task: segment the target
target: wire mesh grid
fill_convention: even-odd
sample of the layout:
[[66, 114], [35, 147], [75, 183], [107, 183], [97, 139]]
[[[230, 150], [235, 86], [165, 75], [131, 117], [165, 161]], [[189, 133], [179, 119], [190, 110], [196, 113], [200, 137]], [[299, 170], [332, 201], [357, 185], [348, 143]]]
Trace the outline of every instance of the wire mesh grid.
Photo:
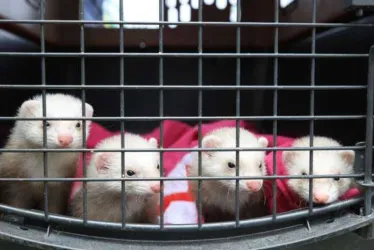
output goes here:
[[[27, 181], [44, 183], [44, 212], [14, 208], [1, 203], [0, 210], [44, 221], [80, 226], [112, 229], [145, 230], [204, 230], [258, 226], [304, 218], [329, 212], [356, 204], [364, 201], [365, 215], [372, 214], [372, 194], [370, 188], [366, 188], [364, 198], [360, 197], [338, 202], [325, 207], [314, 207], [312, 200], [313, 181], [309, 181], [309, 201], [307, 209], [284, 214], [277, 214], [277, 197], [276, 179], [357, 178], [364, 178], [363, 185], [372, 183], [372, 171], [374, 83], [374, 53], [354, 54], [316, 53], [316, 28], [351, 27], [374, 27], [374, 24], [330, 23], [317, 23], [317, 0], [313, 0], [312, 19], [310, 23], [289, 23], [279, 22], [279, 0], [275, 0], [274, 22], [241, 22], [241, 1], [237, 0], [237, 21], [233, 23], [223, 22], [203, 22], [203, 0], [199, 0], [198, 21], [184, 22], [169, 22], [164, 20], [164, 0], [159, 0], [159, 22], [124, 22], [123, 17], [123, 0], [119, 0], [119, 10], [120, 22], [84, 21], [84, 0], [79, 0], [79, 20], [45, 20], [45, 0], [41, 0], [40, 20], [0, 20], [0, 23], [39, 24], [41, 29], [40, 44], [41, 52], [0, 52], [0, 57], [36, 57], [41, 59], [41, 85], [0, 85], [0, 89], [28, 89], [41, 90], [43, 99], [43, 118], [0, 117], [0, 121], [43, 120], [43, 149], [17, 149], [1, 148], [0, 153], [16, 152], [21, 153], [42, 152], [44, 163], [44, 178], [0, 178], [1, 182], [23, 182]], [[164, 193], [162, 188], [164, 181], [193, 180], [198, 182], [197, 204], [198, 208], [198, 223], [194, 225], [165, 225], [162, 208], [159, 225], [145, 225], [126, 222], [126, 196], [125, 181], [161, 181], [160, 206], [164, 207]], [[64, 90], [67, 89], [81, 90], [82, 108], [82, 125], [83, 140], [82, 149], [52, 149], [47, 147], [46, 121], [57, 120], [76, 120], [76, 117], [46, 117], [46, 98], [47, 90]], [[86, 154], [95, 152], [121, 152], [121, 174], [125, 176], [125, 152], [158, 152], [160, 156], [160, 177], [139, 179], [124, 177], [120, 178], [87, 178], [86, 167], [87, 163]], [[239, 120], [256, 121], [272, 121], [274, 145], [277, 145], [278, 121], [309, 121], [310, 147], [291, 148], [287, 147], [247, 148], [239, 146], [240, 137]], [[315, 76], [317, 58], [369, 58], [369, 73], [367, 85], [331, 85], [317, 86]], [[121, 224], [87, 220], [87, 185], [88, 181], [121, 181], [122, 196], [122, 219]], [[235, 220], [230, 222], [212, 223], [203, 223], [202, 212], [202, 184], [203, 180], [235, 180]], [[366, 120], [366, 144], [346, 147], [313, 147], [314, 122], [320, 120], [342, 120]], [[315, 115], [315, 93], [317, 91], [340, 90], [367, 90], [367, 115]], [[260, 179], [272, 180], [273, 200], [273, 209], [271, 215], [259, 218], [240, 220], [239, 201], [239, 180]], [[365, 172], [343, 175], [313, 175], [313, 150], [347, 150], [365, 151]], [[83, 181], [83, 219], [51, 214], [48, 210], [48, 197], [49, 189], [48, 182], [72, 182]], [[152, 24], [159, 25], [159, 53], [147, 53], [125, 52], [124, 43], [124, 24]], [[87, 149], [86, 141], [87, 133], [85, 124], [87, 120], [94, 121], [120, 121], [121, 143], [121, 150]], [[94, 53], [85, 51], [85, 24], [119, 24], [119, 53]], [[45, 43], [45, 27], [48, 24], [80, 25], [80, 52], [75, 53], [71, 52], [66, 53], [46, 52]], [[125, 149], [125, 121], [160, 121], [160, 140], [158, 149]], [[46, 62], [47, 57], [75, 57], [80, 59], [81, 85], [50, 85], [46, 83]], [[198, 120], [198, 148], [164, 148], [164, 120]], [[86, 85], [86, 57], [115, 57], [120, 59], [120, 81], [118, 85]], [[185, 25], [198, 27], [198, 53], [176, 53], [164, 52], [164, 26], [169, 24]], [[202, 148], [202, 125], [205, 120], [236, 120], [236, 146], [232, 148]], [[120, 117], [86, 117], [85, 103], [86, 99], [86, 91], [91, 89], [116, 90], [120, 91]], [[198, 58], [198, 83], [194, 86], [164, 85], [164, 58]], [[157, 58], [159, 62], [159, 85], [125, 85], [125, 57]], [[131, 89], [145, 90], [149, 89], [159, 91], [159, 116], [130, 117], [125, 114], [125, 91]], [[83, 152], [83, 178], [48, 178], [48, 155], [52, 152]], [[278, 84], [278, 62], [279, 58], [310, 58], [310, 86], [282, 86]], [[236, 64], [235, 85], [203, 86], [203, 62], [204, 58], [234, 58]], [[164, 90], [198, 90], [198, 116], [164, 116]], [[272, 58], [274, 62], [273, 69], [273, 86], [264, 85], [246, 86], [241, 85], [241, 62], [242, 58]], [[218, 151], [216, 152], [236, 151], [236, 177], [202, 177], [202, 151]], [[198, 152], [198, 177], [176, 178], [164, 177], [164, 152]], [[203, 90], [221, 90], [234, 90], [236, 94], [236, 112], [234, 116], [203, 117]], [[230, 26], [236, 29], [235, 53], [208, 53], [203, 51], [203, 29], [210, 26]], [[245, 53], [241, 51], [241, 31], [242, 27], [274, 27], [274, 44], [272, 53]], [[311, 27], [312, 44], [310, 53], [279, 53], [279, 29], [283, 27]], [[241, 92], [245, 90], [266, 90], [273, 91], [273, 114], [269, 116], [245, 116], [240, 114]], [[274, 164], [273, 174], [268, 176], [240, 176], [239, 152], [258, 151], [274, 152], [273, 160]], [[305, 175], [281, 176], [277, 174], [276, 152], [281, 150], [298, 151], [310, 149], [309, 174]], [[310, 115], [278, 115], [278, 90], [305, 90], [310, 92]]]

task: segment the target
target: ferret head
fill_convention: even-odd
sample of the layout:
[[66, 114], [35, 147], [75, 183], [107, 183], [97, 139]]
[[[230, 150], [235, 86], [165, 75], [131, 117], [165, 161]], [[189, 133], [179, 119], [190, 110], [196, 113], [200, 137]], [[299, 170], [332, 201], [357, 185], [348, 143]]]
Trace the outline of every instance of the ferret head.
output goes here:
[[[215, 177], [230, 176], [236, 176], [236, 169], [238, 165], [236, 162], [236, 151], [202, 151], [202, 175], [205, 176]], [[266, 168], [264, 160], [265, 155], [265, 151], [239, 151], [239, 176], [262, 176], [266, 175]], [[222, 128], [211, 133], [205, 136], [202, 141], [202, 148], [232, 148], [236, 147], [236, 128]], [[257, 138], [251, 133], [243, 129], [240, 129], [240, 135], [239, 146], [244, 147], [263, 148], [267, 147], [268, 143], [267, 139], [263, 137]], [[239, 187], [240, 191], [256, 192], [262, 189], [263, 180], [259, 179], [254, 179], [250, 180], [239, 180]], [[233, 192], [236, 188], [236, 180], [219, 180], [220, 184], [221, 184]]]
[[[51, 120], [46, 122], [47, 144], [48, 148], [77, 148], [82, 147], [83, 136], [82, 129], [82, 120]], [[46, 117], [56, 118], [61, 117], [82, 117], [82, 104], [81, 100], [72, 96], [63, 94], [46, 94]], [[37, 146], [43, 146], [43, 120], [18, 120], [13, 132], [30, 143]], [[42, 96], [38, 95], [31, 99], [24, 102], [18, 110], [18, 117], [23, 118], [43, 118], [43, 111]], [[89, 104], [85, 102], [85, 116], [90, 118], [93, 114], [93, 107]], [[86, 138], [88, 138], [90, 125], [90, 121], [86, 120]]]
[[[330, 151], [326, 150], [322, 151], [313, 151], [313, 175], [325, 175], [352, 174], [355, 155], [354, 151], [350, 150], [338, 151], [339, 150]], [[334, 202], [351, 187], [352, 181], [350, 178], [317, 178], [313, 180], [313, 202], [317, 204], [328, 204]], [[309, 161], [310, 155], [309, 151], [283, 151], [283, 161], [288, 171], [288, 175], [309, 175]], [[289, 179], [288, 182], [289, 187], [297, 193], [302, 198], [307, 202], [309, 199], [309, 179]], [[315, 137], [313, 146], [331, 146], [336, 147], [341, 145], [327, 138], [319, 137]], [[309, 139], [304, 138], [305, 141], [298, 144], [297, 147], [308, 147]]]
[[[145, 178], [156, 178], [160, 177], [159, 154], [158, 152], [124, 152], [124, 173], [123, 177], [138, 179]], [[87, 171], [87, 176], [102, 178], [121, 178], [121, 152], [98, 152], [94, 154]], [[125, 181], [125, 193], [141, 196], [148, 195], [152, 195], [160, 191], [160, 181]], [[154, 137], [147, 140], [135, 134], [126, 133], [124, 139], [126, 149], [157, 149], [157, 141]], [[117, 135], [104, 140], [96, 147], [99, 149], [116, 150], [121, 149], [121, 136]], [[117, 192], [121, 192], [121, 181], [112, 182], [104, 181], [103, 184], [110, 190]]]

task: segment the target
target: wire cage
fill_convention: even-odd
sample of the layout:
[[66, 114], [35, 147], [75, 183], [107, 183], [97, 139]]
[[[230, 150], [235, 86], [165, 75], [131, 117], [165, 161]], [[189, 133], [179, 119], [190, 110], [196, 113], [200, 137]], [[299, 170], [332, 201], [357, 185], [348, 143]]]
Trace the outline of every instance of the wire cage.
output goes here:
[[[3, 78], [0, 88], [1, 154], [43, 153], [43, 177], [0, 176], [0, 192], [3, 183], [43, 183], [44, 210], [20, 208], [1, 203], [0, 239], [40, 248], [96, 249], [107, 248], [157, 249], [214, 247], [214, 249], [267, 249], [308, 243], [353, 231], [368, 239], [373, 238], [372, 191], [373, 112], [374, 104], [374, 38], [372, 31], [374, 19], [370, 8], [374, 6], [374, 1], [338, 1], [298, 0], [235, 1], [177, 0], [134, 1], [74, 0], [63, 1], [39, 0], [10, 0], [0, 2], [1, 46], [0, 59]], [[163, 187], [167, 181], [198, 181], [196, 224], [176, 224], [164, 223], [165, 194], [162, 188], [160, 192], [160, 220], [156, 225], [126, 222], [125, 182], [140, 181], [125, 176], [125, 152], [158, 152], [160, 157], [160, 176], [146, 181], [159, 181]], [[240, 176], [240, 164], [236, 164], [235, 176], [213, 177], [202, 176], [202, 155], [207, 149], [202, 147], [204, 124], [222, 120], [234, 122], [236, 147], [208, 149], [214, 152], [236, 151], [236, 163], [241, 152], [273, 152], [274, 169], [272, 174], [264, 176]], [[80, 218], [50, 212], [48, 206], [50, 189], [48, 182], [74, 183], [78, 181], [83, 182], [83, 211], [87, 212], [87, 182], [121, 181], [122, 217], [120, 222], [89, 220], [86, 213]], [[278, 214], [276, 197], [264, 202], [273, 204], [271, 212], [255, 218], [239, 219], [239, 180], [270, 180], [273, 197], [277, 196], [277, 180], [284, 178], [309, 180], [309, 200], [304, 208]], [[80, 117], [73, 118], [82, 121], [83, 138], [81, 147], [74, 149], [56, 149], [47, 147], [47, 121], [73, 120], [71, 117], [47, 117], [46, 94], [55, 92], [71, 94], [93, 105], [95, 115], [88, 118], [83, 104]], [[88, 153], [105, 151], [87, 147], [87, 133], [85, 123], [91, 121], [121, 134], [121, 149], [108, 151], [121, 152], [121, 178], [87, 178]], [[281, 176], [277, 174], [275, 152], [288, 149], [277, 144], [279, 136], [301, 137], [319, 135], [332, 137], [347, 147], [313, 147], [313, 138], [308, 147], [293, 149], [293, 151], [309, 150], [308, 175]], [[235, 180], [235, 215], [233, 220], [214, 222], [203, 222], [202, 182], [213, 180]], [[351, 178], [360, 190], [359, 196], [318, 207], [312, 200], [313, 180], [322, 178]], [[314, 175], [313, 156], [315, 150], [355, 150], [353, 174]], [[9, 149], [5, 145], [14, 122], [22, 120], [43, 120], [43, 142], [41, 147]], [[83, 161], [83, 177], [56, 178], [48, 177], [49, 164], [48, 155], [57, 152], [81, 152]], [[199, 155], [198, 177], [165, 177], [166, 153], [193, 152]], [[197, 147], [169, 147], [166, 142], [165, 121], [182, 121], [191, 126], [197, 126]], [[264, 148], [246, 148], [239, 145], [241, 120], [255, 125], [259, 134], [269, 134], [274, 145]], [[127, 149], [125, 143], [126, 132], [144, 134], [156, 128], [159, 132], [158, 148], [150, 150]], [[31, 119], [14, 116], [20, 104], [35, 94], [42, 94], [43, 117]], [[105, 12], [105, 3], [114, 5], [115, 12]], [[136, 2], [141, 6], [130, 10], [130, 4]], [[139, 17], [143, 10], [148, 16]]]

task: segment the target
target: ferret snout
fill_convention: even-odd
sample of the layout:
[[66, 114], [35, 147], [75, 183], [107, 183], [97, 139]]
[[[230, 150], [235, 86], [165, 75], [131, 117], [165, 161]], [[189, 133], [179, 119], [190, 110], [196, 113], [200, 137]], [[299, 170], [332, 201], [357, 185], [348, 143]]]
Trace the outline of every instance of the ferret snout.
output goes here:
[[246, 185], [250, 192], [251, 191], [256, 192], [260, 190], [262, 186], [262, 181], [258, 180], [248, 180], [246, 183]]
[[323, 193], [322, 193], [317, 192], [313, 193], [313, 198], [315, 203], [317, 203], [322, 204], [327, 203], [328, 199], [329, 201], [329, 197], [328, 195]]
[[313, 202], [317, 203], [318, 204], [325, 204], [329, 201], [330, 197], [329, 196], [329, 192], [331, 191], [329, 187], [330, 187], [330, 180], [326, 178], [322, 178], [324, 179], [314, 179], [313, 182], [314, 185], [313, 190]]
[[60, 134], [58, 137], [58, 141], [61, 146], [66, 147], [70, 145], [73, 141], [73, 136], [69, 134]]
[[151, 184], [151, 190], [155, 193], [159, 193], [160, 191], [160, 183], [153, 183], [155, 184]]

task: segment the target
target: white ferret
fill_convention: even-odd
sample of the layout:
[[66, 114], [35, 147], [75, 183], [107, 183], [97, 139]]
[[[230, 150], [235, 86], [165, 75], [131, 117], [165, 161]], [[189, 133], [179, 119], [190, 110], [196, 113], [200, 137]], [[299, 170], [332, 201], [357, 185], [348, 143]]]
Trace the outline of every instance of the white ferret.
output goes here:
[[[40, 178], [44, 177], [44, 158], [42, 152], [33, 152], [29, 153], [19, 152], [15, 153], [9, 152], [4, 152], [0, 157], [0, 177], [13, 178], [19, 177], [26, 178]], [[44, 187], [43, 182], [2, 182], [1, 187], [0, 202], [13, 206], [22, 208], [31, 209], [35, 208], [44, 210]], [[70, 148], [81, 148], [83, 143], [82, 120], [51, 120], [46, 122], [46, 127], [47, 146], [49, 149]], [[5, 147], [7, 149], [43, 149], [43, 120], [17, 120]], [[46, 117], [50, 118], [65, 117], [82, 117], [82, 104], [81, 100], [72, 96], [63, 94], [46, 94]], [[51, 152], [47, 154], [48, 159], [47, 161], [48, 177], [53, 178], [69, 178], [74, 177], [76, 169], [76, 164], [79, 156], [79, 152]], [[66, 213], [68, 199], [71, 183], [65, 182], [50, 182], [48, 185], [48, 210], [52, 213]], [[42, 96], [38, 95], [24, 102], [18, 110], [17, 117], [22, 118], [43, 118]], [[92, 117], [93, 113], [93, 107], [89, 104], [85, 102], [85, 113], [86, 117]], [[90, 127], [90, 121], [86, 121], [86, 139], [89, 135]]]
[[[122, 196], [121, 181], [111, 181], [93, 182], [87, 181], [87, 219], [92, 220], [115, 222], [122, 222]], [[125, 181], [126, 209], [126, 222], [139, 223], [157, 223], [157, 210], [160, 188], [160, 181]], [[159, 164], [159, 152], [124, 152], [125, 170], [124, 177], [131, 178], [156, 178], [160, 177]], [[87, 168], [87, 178], [121, 178], [121, 152], [95, 152]], [[125, 148], [130, 149], [157, 149], [157, 140], [153, 138], [147, 140], [138, 135], [127, 133], [124, 135]], [[83, 218], [83, 190], [81, 186], [80, 188], [73, 196], [69, 210], [72, 216]], [[117, 150], [121, 148], [121, 136], [117, 135], [101, 141], [95, 149]]]
[[[313, 175], [327, 175], [352, 174], [355, 155], [354, 150], [315, 150], [313, 153]], [[326, 204], [334, 202], [350, 188], [353, 183], [351, 178], [317, 178], [313, 180], [313, 202], [319, 204]], [[309, 161], [310, 155], [309, 151], [284, 151], [282, 160], [287, 170], [289, 175], [309, 175]], [[309, 179], [289, 179], [288, 186], [307, 202], [309, 198]], [[313, 143], [313, 147], [341, 147], [342, 145], [330, 138], [319, 136], [314, 136]], [[294, 141], [292, 147], [310, 147], [310, 140], [309, 136], [305, 136]]]
[[[235, 212], [236, 180], [202, 180], [202, 203], [205, 219], [207, 221], [216, 221], [229, 220], [234, 218]], [[261, 192], [263, 183], [263, 179], [254, 179], [250, 180], [239, 180], [239, 194], [240, 218], [247, 218], [262, 215], [266, 212], [263, 203], [263, 193]], [[236, 151], [203, 151], [201, 154], [201, 160], [202, 176], [207, 177], [217, 177], [236, 176]], [[266, 175], [266, 167], [264, 161], [265, 151], [239, 151], [239, 176], [262, 176]], [[225, 127], [213, 131], [204, 136], [202, 140], [202, 148], [232, 148], [236, 147], [236, 128]], [[268, 144], [267, 139], [263, 137], [257, 138], [254, 134], [240, 127], [240, 134], [239, 147], [265, 148]], [[190, 176], [198, 176], [198, 153], [193, 153], [190, 171]], [[191, 185], [196, 198], [198, 194], [198, 181], [191, 181]]]

